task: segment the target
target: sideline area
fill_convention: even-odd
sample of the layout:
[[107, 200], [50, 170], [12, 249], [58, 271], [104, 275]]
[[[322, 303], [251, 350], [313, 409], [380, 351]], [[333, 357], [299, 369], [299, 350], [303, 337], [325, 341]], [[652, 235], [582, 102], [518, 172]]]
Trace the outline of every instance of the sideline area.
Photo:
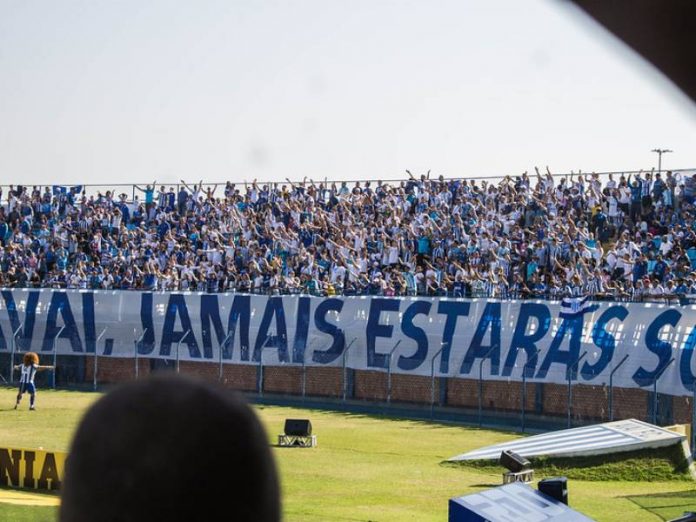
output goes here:
[[[518, 438], [519, 434], [502, 431], [360, 413], [353, 413], [262, 405], [254, 406], [266, 429], [269, 443], [275, 443], [286, 419], [310, 419], [318, 444], [316, 448], [274, 448], [282, 483], [284, 521], [330, 520], [379, 520], [383, 522], [402, 520], [439, 521], [446, 519], [448, 498], [495, 487], [501, 484], [502, 468], [493, 465], [488, 469], [466, 469], [442, 465], [443, 461], [457, 453]], [[650, 522], [677, 517], [685, 510], [696, 510], [696, 484], [683, 480], [662, 480], [651, 482], [623, 481], [596, 481], [572, 479], [569, 483], [570, 506], [597, 520], [612, 522], [631, 520]], [[101, 394], [40, 389], [37, 401], [40, 407], [34, 412], [10, 409], [16, 391], [12, 388], [0, 387], [0, 445], [32, 448], [41, 446], [60, 451], [67, 450], [74, 429], [85, 410]], [[0, 488], [0, 520], [51, 520], [59, 501], [59, 496]]]
[[6, 504], [30, 506], [60, 506], [60, 499], [58, 495], [50, 493], [40, 493], [30, 492], [13, 489], [2, 488], [0, 491], [0, 504]]

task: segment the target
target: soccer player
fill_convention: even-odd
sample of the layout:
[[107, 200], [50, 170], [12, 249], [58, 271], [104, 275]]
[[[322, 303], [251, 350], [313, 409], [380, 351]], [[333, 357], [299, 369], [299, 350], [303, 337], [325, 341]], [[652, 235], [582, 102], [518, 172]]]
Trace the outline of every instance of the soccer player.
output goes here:
[[19, 365], [14, 365], [14, 370], [20, 370], [19, 388], [15, 406], [14, 408], [17, 409], [25, 392], [30, 393], [30, 410], [35, 410], [35, 398], [36, 390], [34, 380], [37, 370], [54, 369], [54, 366], [43, 366], [39, 365], [39, 358], [37, 354], [33, 352], [26, 352], [23, 357], [23, 363]]

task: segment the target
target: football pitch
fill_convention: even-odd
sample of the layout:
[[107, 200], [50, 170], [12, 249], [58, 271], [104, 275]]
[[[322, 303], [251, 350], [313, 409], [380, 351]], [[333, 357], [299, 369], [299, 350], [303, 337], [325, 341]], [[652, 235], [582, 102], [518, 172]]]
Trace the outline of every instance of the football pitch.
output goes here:
[[[257, 406], [256, 410], [266, 427], [269, 443], [275, 444], [286, 418], [306, 418], [311, 420], [318, 444], [316, 448], [273, 448], [281, 478], [284, 521], [442, 521], [447, 519], [447, 500], [452, 497], [471, 493], [500, 485], [503, 468], [465, 468], [441, 464], [449, 457], [476, 448], [517, 438], [520, 434], [428, 422], [318, 410], [311, 410], [274, 406]], [[696, 511], [696, 484], [682, 479], [656, 482], [586, 481], [568, 479], [570, 506], [599, 521], [655, 521], [672, 519], [687, 511]], [[15, 389], [0, 387], [0, 447], [37, 448], [66, 451], [75, 428], [85, 410], [100, 395], [93, 393], [38, 390], [36, 411], [28, 411], [27, 396], [18, 411], [13, 410]], [[58, 495], [31, 493], [5, 488], [0, 490], [0, 521], [49, 521], [56, 520]]]

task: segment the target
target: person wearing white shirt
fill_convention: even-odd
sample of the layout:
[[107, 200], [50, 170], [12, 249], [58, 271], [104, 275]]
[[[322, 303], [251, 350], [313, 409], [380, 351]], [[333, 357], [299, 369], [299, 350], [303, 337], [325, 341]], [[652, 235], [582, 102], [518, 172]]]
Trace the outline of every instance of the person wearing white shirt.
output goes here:
[[673, 244], [668, 235], [664, 235], [662, 238], [662, 241], [660, 245], [660, 252], [663, 256], [667, 256], [670, 251], [672, 250], [673, 246]]

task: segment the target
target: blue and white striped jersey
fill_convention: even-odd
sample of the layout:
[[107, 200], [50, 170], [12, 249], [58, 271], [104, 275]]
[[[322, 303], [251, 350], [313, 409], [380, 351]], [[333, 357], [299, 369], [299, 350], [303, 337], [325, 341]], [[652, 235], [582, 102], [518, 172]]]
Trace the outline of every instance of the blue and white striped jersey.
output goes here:
[[30, 365], [20, 364], [20, 374], [21, 372], [19, 383], [22, 384], [29, 384], [29, 383], [33, 384], [35, 375], [38, 369], [38, 366], [34, 364]]

